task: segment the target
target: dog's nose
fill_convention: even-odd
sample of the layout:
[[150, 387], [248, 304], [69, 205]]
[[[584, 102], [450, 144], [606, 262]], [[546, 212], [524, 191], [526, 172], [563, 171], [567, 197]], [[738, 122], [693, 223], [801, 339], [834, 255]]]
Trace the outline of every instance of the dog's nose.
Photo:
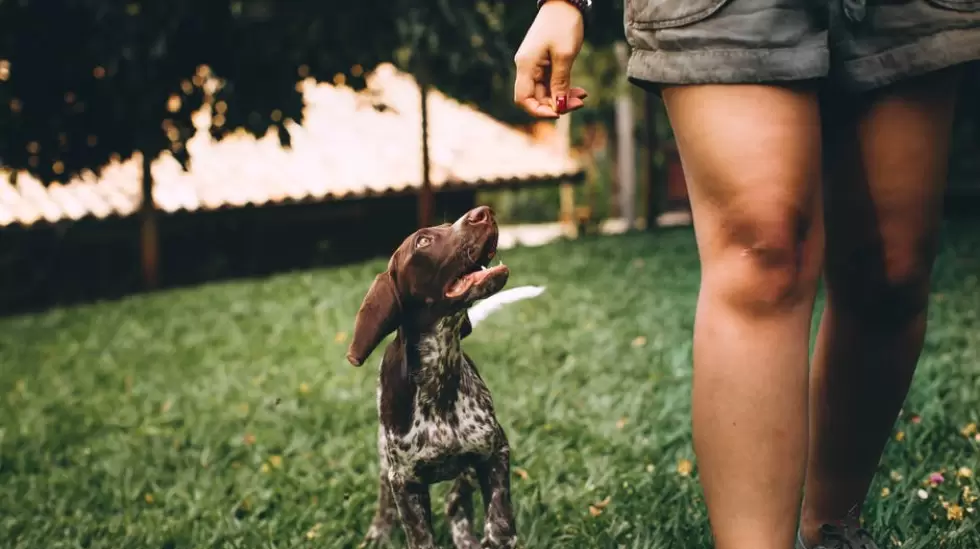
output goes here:
[[476, 225], [489, 223], [493, 217], [493, 213], [490, 207], [486, 206], [480, 206], [470, 211], [467, 216], [466, 221], [470, 224]]

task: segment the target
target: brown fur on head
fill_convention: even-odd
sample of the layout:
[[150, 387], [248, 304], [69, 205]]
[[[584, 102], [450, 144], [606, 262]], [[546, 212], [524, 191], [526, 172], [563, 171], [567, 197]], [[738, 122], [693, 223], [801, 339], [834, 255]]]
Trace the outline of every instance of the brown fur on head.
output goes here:
[[[353, 337], [347, 353], [348, 362], [359, 367], [389, 333], [406, 324], [421, 332], [431, 328], [439, 319], [466, 309], [474, 302], [500, 291], [506, 283], [509, 273], [505, 265], [485, 268], [496, 252], [498, 231], [493, 212], [484, 205], [466, 213], [454, 223], [420, 229], [405, 239], [390, 258], [386, 271], [376, 276], [365, 297], [356, 316]], [[467, 319], [461, 329], [461, 337], [465, 337], [471, 328]]]

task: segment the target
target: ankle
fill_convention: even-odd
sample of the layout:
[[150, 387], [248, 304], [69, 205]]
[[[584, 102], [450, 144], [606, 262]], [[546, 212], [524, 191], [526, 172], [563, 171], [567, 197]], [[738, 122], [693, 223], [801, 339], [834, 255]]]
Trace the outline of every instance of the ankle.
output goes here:
[[799, 544], [805, 549], [811, 549], [817, 546], [821, 542], [820, 529], [820, 525], [805, 525], [801, 522], [797, 535], [798, 536]]
[[808, 549], [815, 547], [824, 542], [823, 537], [822, 530], [825, 526], [829, 526], [845, 527], [849, 529], [859, 528], [861, 525], [859, 511], [856, 505], [842, 517], [838, 517], [818, 516], [812, 513], [807, 512], [805, 508], [801, 513], [798, 532], [798, 536], [804, 547]]

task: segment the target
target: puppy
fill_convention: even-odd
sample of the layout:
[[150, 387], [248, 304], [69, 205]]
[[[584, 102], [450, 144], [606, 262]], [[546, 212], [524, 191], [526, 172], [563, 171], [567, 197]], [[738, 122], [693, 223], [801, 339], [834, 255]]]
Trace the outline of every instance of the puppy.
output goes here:
[[[375, 278], [358, 311], [347, 360], [359, 367], [389, 333], [398, 333], [383, 353], [378, 390], [380, 481], [377, 511], [362, 546], [386, 542], [399, 517], [411, 549], [435, 549], [429, 486], [447, 480], [454, 481], [445, 505], [455, 546], [460, 549], [516, 547], [516, 527], [511, 503], [509, 445], [504, 431], [497, 421], [490, 393], [471, 359], [461, 350], [460, 341], [472, 331], [467, 307], [502, 290], [508, 279], [509, 269], [501, 264], [487, 268], [496, 253], [498, 231], [493, 212], [486, 206], [473, 209], [453, 223], [424, 228], [409, 236], [392, 255], [386, 270]], [[480, 489], [486, 516], [482, 541], [478, 541], [473, 532], [473, 492]]]

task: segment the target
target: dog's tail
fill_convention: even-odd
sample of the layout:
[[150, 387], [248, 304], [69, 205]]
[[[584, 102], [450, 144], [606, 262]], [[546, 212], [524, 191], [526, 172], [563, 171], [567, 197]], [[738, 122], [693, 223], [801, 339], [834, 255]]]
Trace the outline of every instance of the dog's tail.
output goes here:
[[503, 305], [539, 296], [546, 289], [541, 286], [521, 286], [499, 292], [476, 304], [468, 310], [468, 314], [471, 325], [475, 328], [477, 324], [481, 322], [494, 312], [501, 308]]

